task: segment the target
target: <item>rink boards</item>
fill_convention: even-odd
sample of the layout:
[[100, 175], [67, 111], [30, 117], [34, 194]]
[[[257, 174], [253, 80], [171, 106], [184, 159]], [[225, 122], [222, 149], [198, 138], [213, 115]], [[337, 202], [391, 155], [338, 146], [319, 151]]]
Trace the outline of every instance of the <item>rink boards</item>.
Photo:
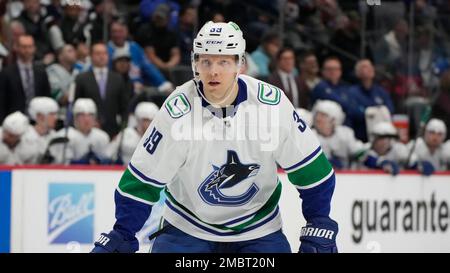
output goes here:
[[[87, 252], [92, 248], [93, 242], [101, 233], [111, 230], [114, 221], [114, 203], [113, 194], [123, 170], [115, 167], [98, 168], [86, 167], [37, 167], [6, 169], [0, 169], [0, 252]], [[427, 178], [412, 172], [406, 172], [396, 177], [378, 172], [339, 172], [337, 176], [336, 188], [333, 198], [331, 215], [339, 224], [338, 247], [341, 252], [450, 252], [450, 173], [440, 173]], [[279, 176], [284, 185], [280, 203], [280, 209], [283, 221], [283, 229], [289, 240], [293, 251], [298, 249], [300, 227], [306, 223], [301, 214], [301, 202], [295, 189], [288, 181], [286, 175], [280, 171]], [[147, 236], [157, 228], [156, 219], [150, 219], [137, 237], [141, 242], [140, 252], [148, 252], [149, 246]], [[154, 208], [158, 213], [162, 209]]]

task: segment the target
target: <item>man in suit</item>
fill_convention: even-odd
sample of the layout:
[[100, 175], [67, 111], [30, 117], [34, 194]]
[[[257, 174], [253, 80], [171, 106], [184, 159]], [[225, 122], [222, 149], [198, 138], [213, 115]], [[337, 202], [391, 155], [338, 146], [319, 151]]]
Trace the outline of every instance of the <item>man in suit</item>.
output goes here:
[[2, 80], [0, 80], [1, 99], [4, 100], [3, 105], [1, 105], [4, 109], [1, 114], [0, 119], [1, 121], [8, 114], [16, 111], [20, 111], [26, 113], [30, 100], [37, 96], [43, 96], [50, 97], [50, 86], [46, 72], [45, 67], [33, 63], [33, 61], [36, 49], [33, 36], [27, 35], [23, 35], [18, 38], [16, 49], [15, 50], [17, 54], [17, 62], [8, 66], [3, 71]]
[[303, 106], [300, 91], [300, 84], [299, 77], [295, 75], [295, 67], [296, 63], [294, 49], [285, 47], [281, 49], [277, 54], [276, 59], [276, 69], [269, 77], [268, 82], [273, 85], [282, 89], [285, 93], [296, 109]]
[[120, 130], [120, 126], [127, 118], [127, 111], [129, 96], [123, 80], [121, 76], [115, 72], [109, 70], [108, 65], [109, 60], [107, 47], [105, 43], [98, 42], [91, 45], [91, 51], [92, 69], [78, 75], [75, 81], [76, 86], [75, 93], [75, 99], [82, 98], [91, 98], [96, 104], [98, 111], [98, 116], [101, 129], [105, 130], [111, 138], [116, 135]]

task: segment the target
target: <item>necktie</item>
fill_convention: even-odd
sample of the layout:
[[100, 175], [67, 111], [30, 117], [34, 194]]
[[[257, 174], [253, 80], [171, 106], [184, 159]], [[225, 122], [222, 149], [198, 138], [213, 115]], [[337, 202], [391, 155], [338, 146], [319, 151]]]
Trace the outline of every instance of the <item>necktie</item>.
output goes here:
[[103, 100], [105, 98], [106, 88], [106, 76], [104, 71], [102, 70], [100, 70], [99, 74], [98, 87], [99, 85], [100, 94]]
[[27, 85], [24, 88], [27, 104], [34, 96], [34, 87], [31, 68], [29, 67], [25, 67], [25, 85]]

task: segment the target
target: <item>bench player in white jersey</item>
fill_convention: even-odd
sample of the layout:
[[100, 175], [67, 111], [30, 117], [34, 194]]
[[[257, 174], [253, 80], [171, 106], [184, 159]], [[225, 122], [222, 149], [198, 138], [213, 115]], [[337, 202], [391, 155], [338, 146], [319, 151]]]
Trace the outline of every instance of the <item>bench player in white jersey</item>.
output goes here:
[[277, 164], [287, 172], [290, 181], [296, 186], [302, 199], [302, 211], [308, 225], [301, 230], [299, 252], [337, 252], [336, 240], [339, 225], [329, 217], [331, 200], [335, 184], [335, 175], [332, 167], [326, 158], [315, 135], [295, 111], [293, 106], [281, 90], [262, 81], [239, 74], [245, 50], [245, 43], [242, 32], [235, 23], [216, 23], [208, 22], [202, 27], [194, 41], [192, 60], [194, 79], [178, 87], [168, 98], [140, 142], [115, 192], [116, 212], [116, 222], [111, 233], [102, 233], [92, 252], [133, 252], [139, 249], [135, 236], [149, 216], [163, 189], [167, 197], [163, 217], [163, 227], [156, 236], [151, 252], [291, 252], [289, 244], [281, 229], [282, 225], [278, 205], [281, 192], [281, 183], [277, 176]]
[[313, 131], [317, 133], [318, 138], [321, 144], [323, 151], [335, 169], [340, 169], [349, 168], [352, 160], [358, 160], [358, 157], [363, 156], [367, 149], [366, 145], [359, 140], [355, 138], [354, 132], [351, 128], [342, 125], [345, 118], [345, 115], [340, 105], [334, 101], [326, 100], [318, 100], [313, 107]]
[[39, 155], [39, 151], [37, 143], [29, 139], [23, 137], [26, 132], [29, 128], [29, 120], [25, 115], [18, 111], [7, 116], [3, 122], [2, 127], [0, 127], [0, 164], [10, 165], [14, 165], [35, 164]]
[[54, 138], [56, 133], [55, 129], [57, 120], [57, 115], [59, 108], [58, 104], [54, 99], [47, 97], [36, 97], [31, 100], [28, 108], [28, 112], [31, 119], [35, 121], [35, 126], [30, 126], [24, 136], [28, 140], [36, 142], [39, 149], [39, 156], [38, 163], [40, 163], [44, 155], [49, 144], [50, 140]]
[[[415, 160], [420, 161], [429, 161], [435, 171], [443, 171], [447, 169], [449, 163], [450, 155], [450, 149], [443, 143], [446, 137], [447, 129], [445, 124], [442, 120], [438, 119], [431, 119], [427, 124], [425, 128], [424, 136], [417, 139], [413, 152], [416, 157]], [[413, 144], [411, 141], [408, 145], [408, 149], [412, 149]]]
[[51, 155], [55, 158], [55, 163], [64, 164], [68, 163], [75, 164], [101, 164], [106, 158], [107, 149], [110, 139], [106, 132], [100, 129], [95, 127], [95, 121], [97, 113], [96, 105], [92, 99], [86, 98], [80, 98], [75, 101], [73, 108], [74, 124], [75, 128], [71, 127], [67, 129], [63, 128], [56, 133], [56, 137], [68, 137], [68, 143], [55, 145], [50, 148]]
[[127, 127], [119, 134], [116, 137], [109, 145], [108, 151], [108, 155], [113, 161], [113, 162], [127, 165], [130, 161], [133, 154], [139, 142], [146, 131], [151, 122], [159, 110], [159, 107], [155, 104], [151, 102], [140, 102], [136, 107], [134, 112], [134, 116], [136, 120], [136, 126], [132, 127]]

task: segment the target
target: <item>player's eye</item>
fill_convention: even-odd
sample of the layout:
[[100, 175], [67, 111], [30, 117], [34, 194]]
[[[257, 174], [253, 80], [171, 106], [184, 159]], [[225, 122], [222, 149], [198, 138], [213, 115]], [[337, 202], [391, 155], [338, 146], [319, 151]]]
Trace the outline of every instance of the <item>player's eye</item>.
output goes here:
[[230, 62], [227, 60], [221, 60], [220, 63], [221, 66], [228, 66]]
[[205, 67], [209, 67], [211, 64], [212, 63], [208, 60], [204, 59], [200, 61], [201, 66]]

